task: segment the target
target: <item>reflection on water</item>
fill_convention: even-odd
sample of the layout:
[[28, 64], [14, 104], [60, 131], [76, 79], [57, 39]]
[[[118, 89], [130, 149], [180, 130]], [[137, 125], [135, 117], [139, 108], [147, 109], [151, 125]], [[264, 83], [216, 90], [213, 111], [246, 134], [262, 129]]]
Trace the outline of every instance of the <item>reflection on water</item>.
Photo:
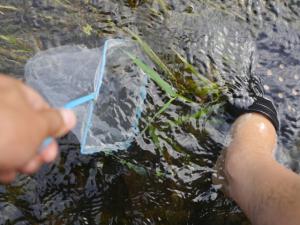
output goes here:
[[[42, 1], [0, 0], [0, 71], [22, 77], [25, 61], [39, 50], [72, 43], [77, 44], [85, 44], [90, 47], [100, 46], [104, 38], [127, 36], [122, 29], [127, 27], [141, 35], [164, 60], [183, 80], [190, 79], [190, 74], [183, 70], [176, 60], [173, 49], [179, 52], [203, 74], [209, 77], [218, 74], [228, 82], [234, 80], [242, 85], [247, 82], [249, 66], [252, 62], [251, 55], [255, 55], [257, 65], [254, 72], [263, 78], [267, 95], [273, 98], [279, 110], [281, 126], [279, 137], [278, 160], [299, 172], [299, 133], [298, 117], [299, 105], [298, 101], [300, 76], [299, 29], [300, 8], [298, 2], [268, 1], [257, 0], [233, 1], [192, 0], [188, 1], [174, 0], [133, 1], [119, 0], [93, 1], [68, 1], [62, 0]], [[71, 134], [61, 140], [61, 156], [54, 164], [44, 166], [40, 172], [32, 177], [20, 176], [16, 182], [8, 186], [0, 186], [0, 224], [6, 224], [179, 224], [249, 224], [235, 204], [223, 197], [217, 186], [210, 184], [215, 162], [224, 145], [223, 141], [230, 124], [228, 116], [221, 107], [211, 114], [201, 119], [191, 119], [179, 126], [170, 126], [168, 122], [193, 113], [200, 108], [196, 105], [175, 101], [168, 110], [156, 120], [145, 134], [140, 135], [128, 151], [111, 155], [80, 156], [78, 142]], [[156, 85], [150, 84], [148, 88], [147, 106], [141, 122], [142, 127], [166, 101], [166, 96]], [[14, 6], [8, 9], [2, 5]]]

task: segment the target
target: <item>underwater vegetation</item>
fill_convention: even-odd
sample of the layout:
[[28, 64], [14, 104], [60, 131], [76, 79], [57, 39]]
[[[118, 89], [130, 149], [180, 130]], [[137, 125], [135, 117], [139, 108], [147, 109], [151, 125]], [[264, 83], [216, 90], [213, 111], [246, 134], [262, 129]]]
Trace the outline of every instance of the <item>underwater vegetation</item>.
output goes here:
[[[171, 107], [174, 102], [180, 101], [195, 105], [199, 109], [194, 112], [180, 115], [172, 120], [164, 121], [169, 126], [180, 126], [192, 119], [208, 118], [211, 113], [223, 104], [222, 94], [223, 88], [218, 85], [216, 80], [220, 78], [217, 72], [210, 74], [209, 78], [201, 73], [191, 64], [180, 53], [173, 49], [173, 56], [177, 62], [180, 69], [189, 75], [189, 79], [183, 79], [183, 76], [177, 71], [172, 71], [145, 41], [137, 34], [125, 27], [123, 31], [134, 39], [141, 47], [145, 53], [153, 62], [156, 68], [152, 68], [139, 59], [131, 56], [134, 63], [144, 71], [165, 93], [169, 98], [156, 112], [154, 111], [150, 114], [154, 115], [146, 120], [148, 120], [141, 129], [143, 134], [151, 128], [151, 136], [158, 145], [160, 139], [153, 136], [156, 132], [156, 128], [152, 123]], [[30, 40], [34, 40], [34, 47], [33, 49], [25, 38], [7, 34], [0, 34], [0, 41], [6, 44], [2, 46], [9, 46], [10, 51], [5, 51], [6, 47], [1, 47], [2, 55], [11, 57], [10, 61], [22, 62], [24, 63], [33, 52], [41, 48], [39, 42], [33, 35]], [[63, 8], [75, 16], [77, 12], [76, 7], [78, 3], [73, 3], [69, 1], [62, 1], [56, 0], [52, 2], [53, 7]], [[99, 32], [89, 20], [85, 23], [80, 22], [80, 28], [82, 33], [88, 37], [92, 37]], [[163, 0], [156, 0], [159, 7], [167, 17], [169, 10], [169, 5]], [[10, 11], [19, 11], [18, 6], [8, 5], [1, 5], [0, 8], [4, 13]], [[146, 2], [144, 1], [128, 1], [129, 6], [135, 8]], [[50, 21], [55, 18], [51, 15], [40, 14], [46, 21]], [[115, 25], [109, 20], [105, 22], [116, 29]], [[96, 8], [91, 7], [91, 10], [96, 11]], [[159, 13], [154, 10], [153, 13]], [[16, 50], [11, 51], [12, 48]]]
[[[163, 225], [192, 224], [211, 224], [218, 225], [249, 224], [235, 204], [225, 198], [219, 190], [211, 181], [215, 162], [221, 150], [231, 121], [223, 107], [227, 88], [224, 83], [247, 75], [247, 66], [251, 63], [249, 57], [253, 52], [258, 54], [256, 72], [264, 79], [266, 94], [274, 99], [280, 113], [282, 128], [279, 135], [279, 149], [292, 149], [287, 153], [296, 159], [299, 154], [299, 98], [299, 21], [300, 9], [296, 1], [234, 0], [107, 0], [100, 1], [84, 0], [51, 0], [47, 1], [29, 0], [2, 0], [0, 4], [0, 71], [23, 79], [24, 63], [38, 51], [65, 45], [85, 45], [90, 48], [96, 48], [102, 45], [104, 39], [120, 37], [131, 38], [139, 44], [153, 64], [146, 63], [131, 53], [132, 62], [147, 74], [149, 78], [145, 108], [139, 125], [140, 133], [128, 151], [120, 152], [107, 152], [89, 157], [80, 155], [78, 141], [71, 134], [61, 140], [61, 156], [54, 164], [43, 167], [41, 171], [32, 177], [20, 176], [15, 184], [8, 186], [0, 186], [0, 224], [24, 223], [29, 224], [124, 224], [134, 225], [147, 224]], [[300, 169], [298, 161], [293, 161], [295, 170]]]
[[[138, 35], [127, 29], [126, 31], [136, 40], [144, 51], [148, 56], [168, 78], [168, 80], [173, 81], [174, 85], [172, 86], [164, 80], [162, 75], [158, 74], [155, 70], [141, 60], [131, 55], [130, 56], [135, 64], [149, 76], [170, 98], [154, 116], [151, 120], [152, 121], [162, 113], [169, 108], [173, 101], [177, 100], [177, 99], [191, 103], [199, 104], [200, 110], [192, 115], [183, 115], [181, 119], [174, 121], [168, 121], [170, 124], [177, 125], [181, 124], [191, 118], [200, 119], [201, 116], [206, 116], [216, 104], [219, 106], [223, 103], [224, 99], [221, 98], [224, 87], [220, 87], [217, 83], [207, 78], [198, 72], [196, 68], [192, 65], [177, 52], [173, 50], [175, 55], [183, 66], [183, 70], [195, 76], [197, 80], [182, 81], [179, 76], [175, 76], [174, 72], [172, 72], [146, 42], [141, 39]], [[185, 96], [192, 96], [192, 100], [190, 98]], [[149, 125], [151, 124], [147, 124], [146, 129]]]

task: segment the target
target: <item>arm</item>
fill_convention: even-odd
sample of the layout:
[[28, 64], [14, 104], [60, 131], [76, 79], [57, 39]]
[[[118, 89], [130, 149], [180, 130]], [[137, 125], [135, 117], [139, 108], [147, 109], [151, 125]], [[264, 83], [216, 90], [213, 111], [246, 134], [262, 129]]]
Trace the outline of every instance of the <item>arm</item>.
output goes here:
[[273, 154], [276, 144], [276, 133], [274, 128], [270, 121], [260, 114], [252, 113], [242, 115], [235, 123], [232, 130], [232, 140], [228, 148], [225, 159], [225, 168], [224, 172], [228, 183], [228, 190], [229, 194], [238, 204], [252, 222], [253, 224], [264, 225], [293, 225], [300, 224], [300, 177], [291, 171], [285, 168], [275, 161]]

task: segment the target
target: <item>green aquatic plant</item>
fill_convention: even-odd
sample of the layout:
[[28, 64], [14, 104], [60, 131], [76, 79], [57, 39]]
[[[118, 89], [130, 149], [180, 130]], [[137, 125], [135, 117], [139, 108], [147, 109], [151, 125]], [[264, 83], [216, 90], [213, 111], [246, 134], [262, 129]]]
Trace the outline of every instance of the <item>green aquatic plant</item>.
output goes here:
[[0, 40], [2, 40], [8, 43], [9, 44], [13, 45], [17, 45], [18, 43], [18, 41], [16, 37], [9, 35], [0, 35]]
[[[214, 82], [210, 80], [203, 75], [199, 73], [195, 67], [194, 67], [189, 63], [188, 63], [186, 59], [180, 55], [177, 51], [173, 49], [173, 51], [175, 54], [184, 65], [186, 71], [189, 72], [194, 75], [198, 78], [200, 82], [198, 83], [201, 90], [202, 95], [212, 94], [219, 95], [221, 91], [221, 88]], [[130, 30], [126, 28], [125, 31], [131, 35], [134, 39], [141, 47], [147, 56], [156, 64], [158, 68], [162, 70], [162, 72], [166, 74], [170, 80], [176, 83], [176, 77], [175, 74], [171, 70], [160, 58], [145, 41], [143, 41], [141, 37]], [[140, 64], [138, 66], [145, 70], [144, 72], [149, 75], [149, 71], [153, 69], [143, 63], [141, 60], [137, 59], [136, 63]], [[174, 97], [174, 92], [173, 94], [167, 93], [171, 95], [170, 96]], [[158, 73], [155, 77], [161, 77]], [[154, 74], [152, 70], [150, 74]], [[184, 98], [181, 99], [183, 99], [186, 97], [180, 96]], [[188, 101], [189, 101], [187, 97], [186, 99]], [[177, 82], [177, 83], [181, 83], [182, 82]]]
[[172, 98], [162, 106], [158, 112], [150, 119], [142, 132], [143, 133], [147, 130], [152, 122], [160, 115], [168, 109], [173, 102], [174, 101], [178, 98], [176, 97], [174, 97]]
[[125, 166], [129, 169], [142, 176], [147, 176], [147, 172], [146, 168], [142, 167], [144, 166], [137, 165], [128, 161], [128, 160], [118, 158], [118, 162], [119, 162], [124, 166]]
[[156, 83], [161, 89], [165, 91], [165, 92], [170, 98], [170, 100], [163, 105], [160, 109], [151, 119], [148, 123], [148, 125], [144, 128], [144, 132], [147, 129], [149, 124], [154, 121], [154, 119], [164, 112], [170, 107], [171, 103], [177, 99], [179, 99], [188, 102], [193, 103], [193, 101], [177, 93], [171, 85], [162, 79], [160, 75], [141, 60], [128, 53], [128, 54], [136, 65]]
[[0, 14], [4, 14], [3, 10], [4, 12], [4, 10], [6, 11], [10, 10], [8, 11], [18, 11], [18, 8], [15, 7], [10, 5], [0, 5]]
[[156, 0], [158, 4], [159, 4], [162, 9], [164, 14], [168, 15], [168, 7], [167, 3], [163, 0]]
[[[212, 81], [203, 75], [198, 72], [196, 68], [192, 65], [178, 52], [174, 49], [172, 49], [173, 51], [179, 59], [184, 65], [185, 69], [185, 71], [189, 72], [194, 75], [195, 75], [195, 77], [199, 79], [200, 82], [193, 84], [198, 85], [200, 85], [196, 87], [197, 93], [198, 91], [199, 96], [207, 96], [208, 94], [212, 95], [212, 93], [215, 97], [214, 101], [218, 99], [219, 99], [223, 89], [223, 87], [221, 87], [216, 83]], [[218, 78], [219, 79], [220, 79], [219, 75]], [[217, 77], [216, 74], [215, 77]]]
[[[189, 157], [189, 153], [187, 153], [178, 145], [171, 140], [173, 138], [163, 137], [156, 132], [162, 127], [158, 124], [153, 124], [156, 118], [163, 114], [176, 100], [181, 100], [195, 104], [195, 102], [190, 101], [183, 96], [182, 96], [180, 92], [163, 79], [162, 75], [159, 74], [153, 69], [149, 65], [145, 64], [142, 60], [130, 55], [134, 63], [150, 77], [170, 98], [154, 115], [150, 120], [148, 120], [141, 134], [144, 134], [147, 130], [150, 137], [160, 154], [169, 165], [172, 165], [172, 159], [166, 149], [162, 147], [161, 142], [166, 142], [174, 148], [172, 149], [182, 155], [188, 165], [190, 161]], [[196, 68], [192, 65], [183, 57], [179, 53], [174, 50], [175, 54], [184, 65], [185, 69], [196, 77], [199, 81], [201, 92], [205, 95], [209, 94], [215, 96], [211, 99], [206, 101], [198, 102], [199, 110], [190, 115], [184, 115], [172, 120], [167, 120], [166, 125], [172, 127], [181, 126], [192, 119], [202, 121], [202, 127], [204, 127], [206, 118], [224, 104], [221, 98], [222, 94], [222, 88], [214, 82], [198, 72]], [[165, 65], [159, 58], [157, 55], [153, 58], [161, 64]], [[158, 170], [157, 177], [163, 177], [165, 173]], [[142, 42], [145, 47], [149, 50], [150, 47], [143, 42], [140, 37], [138, 43]], [[151, 48], [151, 55], [147, 54], [152, 60], [154, 52]], [[169, 173], [177, 173], [170, 168], [169, 168]], [[172, 73], [171, 69], [168, 70]], [[214, 72], [214, 74], [218, 74]]]
[[30, 52], [32, 51], [24, 41], [20, 38], [18, 38], [12, 35], [4, 35], [0, 34], [0, 41], [4, 41], [5, 43], [10, 45], [14, 47], [12, 48], [15, 48], [14, 52]]
[[127, 0], [128, 3], [131, 8], [136, 8], [138, 6], [139, 0]]
[[[127, 53], [134, 63], [146, 74], [168, 95], [170, 99], [160, 108], [150, 120], [147, 124], [143, 131], [144, 133], [149, 127], [149, 126], [154, 120], [156, 118], [167, 110], [175, 100], [179, 99], [179, 100], [190, 103], [200, 103], [200, 110], [192, 115], [186, 115], [172, 122], [170, 120], [169, 124], [179, 125], [183, 123], [192, 118], [199, 119], [203, 116], [207, 115], [213, 111], [211, 106], [216, 104], [220, 102], [220, 98], [222, 90], [217, 84], [198, 72], [196, 68], [187, 61], [180, 53], [173, 49], [174, 53], [184, 66], [184, 70], [192, 74], [198, 79], [197, 83], [193, 82], [190, 84], [186, 84], [188, 85], [187, 89], [195, 90], [195, 94], [198, 94], [202, 100], [199, 102], [192, 100], [185, 96], [185, 90], [178, 90], [173, 86], [164, 80], [161, 75], [148, 65], [146, 64], [140, 59], [129, 53]], [[168, 68], [164, 62], [160, 58], [143, 39], [130, 30], [126, 28], [126, 32], [130, 34], [136, 41], [141, 47], [146, 54], [167, 76], [172, 81], [176, 81], [176, 77], [170, 68]], [[206, 100], [208, 95], [212, 96], [211, 101]], [[211, 104], [204, 104], [208, 101]], [[182, 83], [181, 81], [176, 83]]]
[[90, 36], [92, 34], [93, 30], [92, 26], [90, 24], [86, 24], [86, 25], [82, 27], [82, 31], [88, 36]]
[[0, 5], [0, 9], [9, 10], [17, 11], [18, 9], [16, 7], [8, 5]]
[[[168, 15], [168, 6], [166, 2], [164, 1], [166, 0], [155, 0], [153, 1], [157, 2], [162, 10], [162, 12], [166, 15]], [[130, 7], [134, 9], [138, 7], [142, 2], [143, 4], [143, 1], [137, 0], [127, 0], [128, 3]]]
[[164, 90], [169, 96], [173, 97], [177, 97], [178, 95], [172, 86], [168, 83], [162, 79], [160, 75], [146, 64], [141, 60], [130, 54], [128, 54], [135, 64], [142, 70], [153, 80], [160, 86], [160, 88]]
[[174, 75], [173, 74], [171, 71], [165, 64], [157, 55], [147, 43], [141, 39], [139, 35], [136, 34], [129, 29], [125, 28], [124, 30], [128, 33], [136, 40], [143, 50], [154, 63], [165, 73], [172, 79], [174, 79]]
[[54, 4], [55, 3], [62, 6], [70, 5], [72, 3], [68, 0], [54, 0]]
[[221, 103], [212, 104], [206, 105], [208, 106], [200, 107], [200, 108], [196, 113], [189, 115], [184, 115], [180, 117], [174, 121], [174, 125], [175, 125], [179, 126], [188, 121], [192, 119], [197, 119], [197, 120], [212, 113], [222, 106], [223, 104], [224, 106], [224, 102], [219, 102]]
[[188, 70], [203, 82], [204, 85], [209, 85], [213, 84], [209, 79], [199, 73], [194, 66], [193, 66], [189, 63], [187, 61], [182, 55], [181, 57], [181, 54], [174, 49], [172, 49], [173, 51], [176, 55], [184, 64], [187, 70]]
[[5, 58], [10, 60], [10, 61], [14, 62], [19, 65], [22, 65], [28, 58], [28, 56], [24, 54], [20, 54], [23, 53], [27, 53], [30, 51], [16, 50], [11, 50], [1, 47], [0, 48], [0, 57], [6, 56], [5, 57]]
[[32, 51], [32, 50], [23, 39], [15, 37], [16, 36], [10, 35], [6, 35], [0, 34], [0, 59], [4, 62], [14, 63], [15, 65], [20, 66], [28, 59], [29, 55]]
[[114, 159], [118, 162], [123, 166], [128, 168], [129, 170], [133, 171], [137, 174], [141, 176], [147, 176], [148, 174], [147, 170], [144, 166], [140, 165], [138, 165], [135, 163], [130, 162], [128, 159], [121, 158], [121, 157], [113, 151], [112, 151], [106, 150], [108, 151], [104, 151], [104, 153], [106, 157], [110, 157]]

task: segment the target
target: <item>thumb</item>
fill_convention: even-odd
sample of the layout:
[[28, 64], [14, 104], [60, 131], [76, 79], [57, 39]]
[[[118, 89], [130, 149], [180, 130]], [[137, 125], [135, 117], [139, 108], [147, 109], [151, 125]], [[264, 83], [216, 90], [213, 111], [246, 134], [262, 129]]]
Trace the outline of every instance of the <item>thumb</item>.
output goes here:
[[70, 131], [76, 124], [76, 117], [74, 113], [70, 110], [61, 109], [59, 110], [51, 108], [40, 111], [40, 118], [42, 122], [41, 124], [44, 131], [46, 132], [44, 134], [47, 138], [48, 136], [55, 137], [59, 137], [64, 135]]

